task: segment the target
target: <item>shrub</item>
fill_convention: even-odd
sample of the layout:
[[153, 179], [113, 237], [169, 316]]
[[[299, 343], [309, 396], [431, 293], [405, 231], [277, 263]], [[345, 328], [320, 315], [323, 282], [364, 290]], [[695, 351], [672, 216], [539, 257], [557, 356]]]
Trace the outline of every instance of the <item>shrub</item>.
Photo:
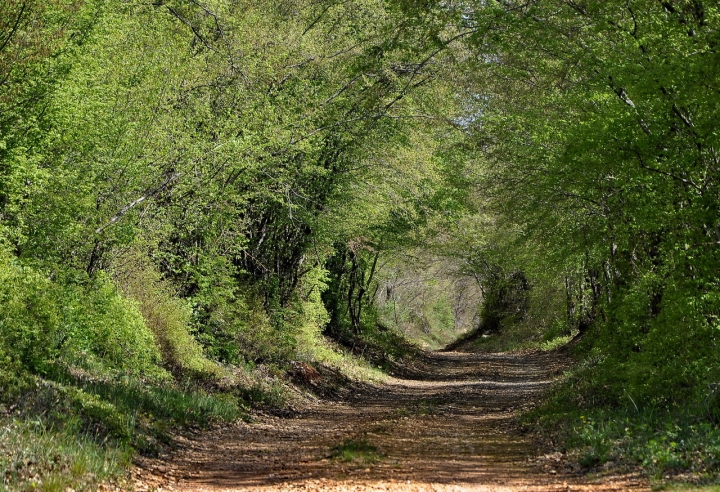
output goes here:
[[67, 344], [73, 349], [72, 358], [79, 363], [98, 362], [110, 369], [132, 374], [159, 376], [158, 367], [160, 360], [160, 354], [156, 346], [153, 332], [149, 329], [135, 303], [122, 297], [113, 283], [106, 275], [100, 274], [84, 288], [67, 288], [60, 300], [64, 306], [61, 312], [62, 333], [71, 341]]
[[187, 303], [174, 295], [171, 285], [163, 278], [147, 257], [134, 251], [125, 255], [116, 265], [115, 274], [120, 290], [129, 298], [135, 302], [147, 325], [151, 329], [161, 353], [164, 365], [175, 372], [196, 373], [217, 376], [222, 372], [219, 366], [205, 357], [202, 347], [190, 332], [191, 309]]
[[109, 370], [158, 374], [157, 367], [159, 356], [153, 337], [134, 303], [122, 298], [109, 278], [101, 273], [93, 279], [67, 279], [52, 281], [40, 272], [15, 260], [5, 251], [0, 251], [0, 318], [0, 344], [4, 348], [0, 356], [0, 365], [15, 372], [22, 369], [35, 373], [44, 373], [57, 361], [101, 366]]
[[21, 265], [4, 249], [0, 249], [0, 314], [0, 347], [4, 348], [3, 358], [7, 367], [18, 365], [34, 371], [39, 371], [47, 361], [56, 355], [64, 338], [61, 334], [57, 301], [59, 288], [51, 282], [32, 269]]

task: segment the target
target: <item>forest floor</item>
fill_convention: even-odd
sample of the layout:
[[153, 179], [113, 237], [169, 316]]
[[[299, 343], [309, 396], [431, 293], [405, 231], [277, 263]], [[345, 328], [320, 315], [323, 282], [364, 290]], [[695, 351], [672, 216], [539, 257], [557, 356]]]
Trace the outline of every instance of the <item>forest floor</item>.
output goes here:
[[252, 420], [176, 438], [177, 449], [159, 458], [143, 460], [132, 473], [136, 490], [221, 491], [241, 490], [264, 491], [316, 490], [321, 491], [459, 491], [464, 490], [491, 491], [581, 491], [648, 490], [647, 482], [639, 474], [611, 472], [587, 475], [561, 453], [545, 449], [520, 425], [519, 415], [538, 401], [554, 379], [569, 365], [558, 353], [494, 354], [451, 353], [430, 353], [415, 367], [379, 386], [356, 384], [342, 389], [340, 394], [306, 403], [302, 408], [285, 412], [255, 413]]

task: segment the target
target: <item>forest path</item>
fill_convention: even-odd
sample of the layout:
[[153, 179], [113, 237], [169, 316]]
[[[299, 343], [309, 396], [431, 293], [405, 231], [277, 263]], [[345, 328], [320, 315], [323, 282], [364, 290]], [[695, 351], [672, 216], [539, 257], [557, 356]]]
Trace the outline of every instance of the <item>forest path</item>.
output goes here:
[[[255, 421], [200, 433], [191, 440], [180, 439], [180, 449], [163, 459], [145, 462], [135, 473], [136, 490], [229, 491], [289, 491], [294, 490], [347, 491], [453, 491], [648, 490], [642, 479], [636, 476], [612, 476], [591, 482], [567, 465], [559, 453], [542, 456], [530, 437], [523, 434], [517, 418], [521, 410], [538, 400], [556, 375], [568, 364], [556, 354], [491, 354], [436, 353], [428, 355], [418, 370], [402, 379], [392, 379], [382, 386], [364, 386], [340, 401], [321, 400], [288, 417], [257, 415]], [[344, 461], [337, 455], [344, 450], [355, 455], [351, 461]]]

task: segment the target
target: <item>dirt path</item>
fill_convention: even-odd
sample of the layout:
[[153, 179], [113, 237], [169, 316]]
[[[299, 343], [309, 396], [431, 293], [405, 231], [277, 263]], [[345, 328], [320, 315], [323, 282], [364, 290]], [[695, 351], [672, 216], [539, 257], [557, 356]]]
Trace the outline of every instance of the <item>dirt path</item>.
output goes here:
[[[422, 371], [410, 377], [391, 380], [386, 386], [362, 388], [338, 402], [320, 401], [289, 417], [259, 415], [254, 423], [244, 423], [200, 434], [194, 440], [181, 440], [181, 447], [176, 453], [163, 459], [147, 462], [136, 473], [136, 489], [204, 491], [239, 490], [261, 491], [304, 490], [334, 491], [349, 490], [449, 491], [474, 490], [480, 491], [613, 490], [647, 490], [644, 482], [636, 476], [615, 476], [592, 482], [564, 466], [561, 454], [541, 455], [529, 437], [523, 435], [517, 421], [519, 411], [535, 402], [563, 366], [556, 357], [545, 354], [478, 354], [441, 353], [428, 356]], [[340, 455], [344, 450], [352, 460], [344, 461]]]

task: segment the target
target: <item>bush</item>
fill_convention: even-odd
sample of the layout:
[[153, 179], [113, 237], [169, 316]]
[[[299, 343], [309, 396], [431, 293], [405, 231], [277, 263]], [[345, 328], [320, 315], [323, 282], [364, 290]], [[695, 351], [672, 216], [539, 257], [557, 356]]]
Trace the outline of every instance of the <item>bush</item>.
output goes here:
[[136, 252], [130, 252], [120, 259], [115, 269], [115, 275], [119, 286], [124, 295], [136, 302], [143, 319], [152, 332], [162, 355], [163, 364], [176, 373], [190, 373], [220, 376], [222, 372], [220, 367], [205, 357], [202, 347], [190, 332], [191, 310], [188, 304], [174, 295], [170, 284], [164, 280], [148, 258]]
[[201, 338], [206, 346], [216, 352], [227, 354], [236, 351], [235, 357], [249, 363], [266, 363], [281, 364], [294, 358], [297, 342], [295, 337], [297, 328], [287, 317], [291, 314], [288, 309], [277, 310], [273, 319], [268, 315], [260, 298], [252, 289], [247, 289], [244, 295], [216, 307], [208, 314]]
[[0, 314], [0, 345], [4, 350], [5, 367], [20, 366], [36, 372], [41, 370], [46, 362], [56, 356], [64, 339], [59, 321], [58, 302], [59, 287], [30, 268], [22, 266], [3, 248], [0, 252]]
[[35, 373], [46, 373], [55, 362], [97, 366], [132, 373], [160, 375], [158, 371], [159, 354], [152, 334], [134, 303], [122, 298], [109, 278], [101, 274], [90, 280], [67, 279], [63, 282], [53, 281], [31, 267], [22, 265], [5, 251], [0, 251], [0, 311], [0, 345], [4, 348], [0, 355], [0, 365], [15, 372], [22, 369]]
[[63, 305], [61, 316], [62, 334], [70, 341], [65, 344], [72, 349], [72, 362], [83, 364], [97, 362], [111, 370], [118, 370], [124, 373], [148, 376], [162, 376], [157, 366], [160, 362], [160, 354], [155, 343], [155, 336], [145, 322], [136, 304], [130, 300], [121, 297], [112, 281], [105, 274], [99, 274], [83, 288], [67, 288], [60, 300]]
[[687, 286], [674, 287], [671, 283], [664, 291], [661, 309], [655, 315], [650, 308], [650, 294], [654, 291], [646, 284], [638, 283], [619, 293], [605, 323], [597, 322], [573, 351], [583, 359], [556, 389], [551, 399], [532, 417], [549, 424], [554, 434], [558, 434], [583, 466], [590, 467], [609, 461], [629, 463], [640, 466], [657, 478], [679, 474], [686, 480], [705, 482], [715, 480], [720, 472], [720, 432], [717, 426], [719, 411], [717, 391], [718, 372], [716, 327], [708, 320], [706, 299], [687, 297]]

